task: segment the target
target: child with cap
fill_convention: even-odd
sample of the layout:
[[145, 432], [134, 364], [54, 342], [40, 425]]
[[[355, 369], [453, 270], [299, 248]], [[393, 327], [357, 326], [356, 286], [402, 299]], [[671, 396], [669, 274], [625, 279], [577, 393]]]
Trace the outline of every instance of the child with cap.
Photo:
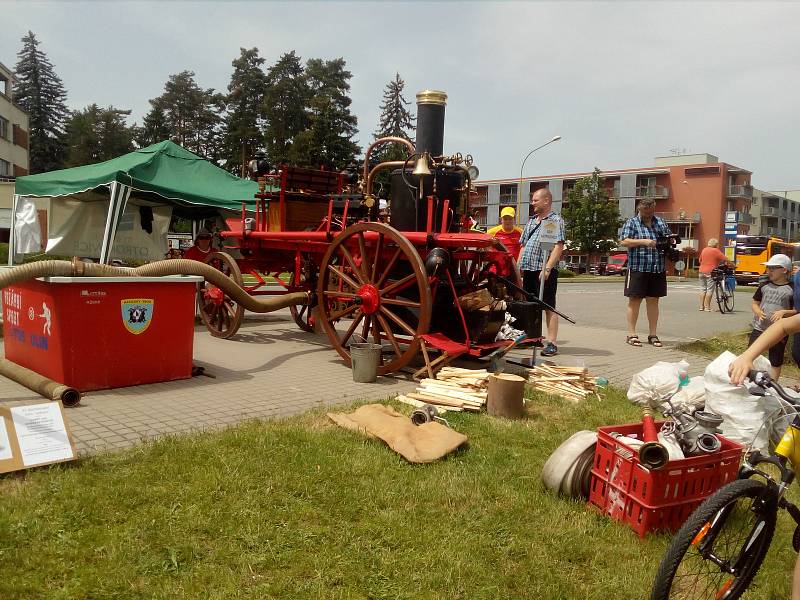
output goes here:
[[[759, 286], [753, 297], [752, 310], [754, 314], [753, 329], [750, 335], [749, 342], [750, 347], [759, 338], [770, 325], [785, 317], [794, 316], [797, 312], [794, 306], [794, 293], [789, 279], [792, 265], [789, 257], [783, 254], [776, 254], [765, 263], [769, 281]], [[788, 340], [788, 336], [783, 338], [769, 349], [770, 375], [775, 381], [779, 377], [784, 359], [785, 348]]]
[[508, 206], [503, 208], [500, 214], [502, 223], [489, 229], [486, 233], [500, 240], [515, 259], [519, 256], [521, 246], [519, 242], [523, 230], [515, 225], [515, 208]]

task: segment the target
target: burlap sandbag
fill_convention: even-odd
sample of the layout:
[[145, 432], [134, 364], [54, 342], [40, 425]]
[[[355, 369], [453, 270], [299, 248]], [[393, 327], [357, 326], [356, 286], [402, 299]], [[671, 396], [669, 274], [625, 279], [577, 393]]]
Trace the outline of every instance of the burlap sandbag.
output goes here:
[[391, 448], [412, 463], [427, 463], [437, 460], [454, 450], [467, 441], [467, 437], [437, 422], [430, 422], [417, 426], [412, 423], [409, 417], [396, 411], [391, 407], [379, 404], [371, 404], [360, 407], [352, 413], [328, 413], [328, 417], [334, 422], [347, 429], [354, 430], [371, 437], [376, 437], [384, 441]]

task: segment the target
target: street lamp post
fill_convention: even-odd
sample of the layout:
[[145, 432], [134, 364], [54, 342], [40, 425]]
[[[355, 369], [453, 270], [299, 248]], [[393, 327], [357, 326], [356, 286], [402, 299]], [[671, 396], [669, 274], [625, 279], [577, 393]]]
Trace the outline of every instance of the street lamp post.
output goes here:
[[561, 135], [557, 135], [545, 143], [532, 149], [524, 158], [521, 165], [518, 187], [517, 216], [518, 220], [521, 214], [522, 198], [522, 182], [524, 166], [528, 158], [536, 151], [550, 144], [561, 140]]

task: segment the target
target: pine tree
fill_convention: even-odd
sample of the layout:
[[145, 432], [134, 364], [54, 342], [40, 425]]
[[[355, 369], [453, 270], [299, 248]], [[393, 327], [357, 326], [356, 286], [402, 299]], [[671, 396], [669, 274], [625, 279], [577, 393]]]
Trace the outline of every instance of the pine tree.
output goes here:
[[30, 31], [22, 38], [23, 48], [18, 54], [18, 60], [15, 70], [16, 83], [14, 95], [15, 102], [29, 114], [30, 173], [36, 173], [49, 171], [62, 168], [65, 156], [65, 128], [68, 112], [65, 104], [67, 95], [61, 80], [55, 73], [54, 68], [43, 51], [38, 48], [39, 44], [34, 33]]
[[111, 159], [133, 150], [134, 128], [127, 125], [126, 118], [131, 114], [131, 110], [123, 110], [110, 106], [104, 109], [92, 104], [84, 109], [72, 112], [66, 128], [66, 139], [67, 153], [66, 166], [70, 167], [96, 163]]
[[[392, 136], [406, 139], [414, 143], [412, 132], [416, 130], [415, 118], [407, 107], [410, 104], [403, 95], [405, 83], [397, 72], [395, 78], [385, 85], [378, 129], [374, 134], [374, 139]], [[402, 160], [406, 158], [409, 150], [398, 144], [386, 144], [377, 148], [370, 158], [370, 163], [375, 164], [381, 162]], [[376, 189], [382, 189], [381, 197], [389, 197], [391, 189], [391, 177], [389, 171], [381, 171], [375, 179]]]
[[292, 163], [315, 167], [322, 166], [334, 170], [342, 169], [355, 160], [360, 148], [352, 139], [357, 131], [357, 119], [350, 111], [351, 100], [348, 95], [350, 89], [349, 80], [353, 75], [344, 68], [346, 64], [343, 58], [331, 60], [311, 59], [307, 62], [305, 71], [307, 86], [311, 95], [308, 110], [309, 127], [296, 136], [294, 145], [290, 153]]
[[257, 149], [263, 145], [264, 138], [262, 132], [265, 122], [264, 100], [267, 89], [267, 77], [262, 67], [266, 60], [259, 56], [258, 48], [247, 49], [240, 48], [240, 57], [231, 62], [234, 69], [228, 88], [228, 94], [226, 99], [228, 112], [224, 120], [225, 129], [223, 147], [223, 156], [228, 170], [235, 173], [243, 172], [244, 167], [249, 161]]
[[[202, 89], [194, 80], [195, 73], [191, 71], [184, 71], [169, 77], [162, 95], [149, 101], [152, 108], [145, 118], [144, 125], [136, 139], [144, 145], [161, 141], [166, 137], [195, 153], [211, 161], [217, 161], [221, 158], [222, 126], [221, 115], [225, 108], [225, 97], [211, 89]], [[169, 133], [162, 138], [161, 133]]]
[[136, 130], [136, 139], [137, 143], [140, 147], [144, 147], [169, 139], [172, 134], [166, 120], [166, 116], [160, 101], [156, 99], [150, 100], [151, 108], [148, 114], [144, 117], [142, 126]]
[[283, 55], [267, 72], [267, 88], [264, 99], [264, 114], [266, 118], [265, 137], [268, 156], [271, 162], [276, 164], [289, 162], [292, 145], [296, 136], [309, 128], [309, 117], [306, 111], [311, 95], [300, 58], [292, 51]]
[[621, 222], [617, 203], [609, 200], [599, 169], [595, 168], [592, 175], [579, 179], [568, 193], [568, 202], [562, 213], [566, 223], [566, 234], [569, 241], [570, 249], [588, 253], [590, 258], [593, 253], [604, 252], [616, 247], [616, 238]]
[[415, 118], [406, 106], [410, 105], [403, 95], [405, 83], [397, 72], [395, 78], [386, 85], [383, 95], [383, 101], [381, 105], [381, 115], [378, 129], [374, 135], [375, 139], [391, 136], [404, 138], [414, 143], [414, 138], [410, 135], [416, 128], [414, 123]]

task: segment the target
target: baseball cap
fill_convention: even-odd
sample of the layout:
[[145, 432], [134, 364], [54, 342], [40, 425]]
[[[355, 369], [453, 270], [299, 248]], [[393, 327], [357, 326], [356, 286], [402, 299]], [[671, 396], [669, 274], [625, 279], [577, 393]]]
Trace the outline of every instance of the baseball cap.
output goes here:
[[763, 265], [768, 266], [773, 266], [782, 267], [788, 270], [791, 269], [792, 265], [791, 259], [785, 254], [775, 254], [766, 262], [762, 263]]
[[503, 208], [500, 214], [501, 217], [509, 216], [510, 217], [515, 217], [515, 209], [512, 207], [506, 206], [508, 207]]

